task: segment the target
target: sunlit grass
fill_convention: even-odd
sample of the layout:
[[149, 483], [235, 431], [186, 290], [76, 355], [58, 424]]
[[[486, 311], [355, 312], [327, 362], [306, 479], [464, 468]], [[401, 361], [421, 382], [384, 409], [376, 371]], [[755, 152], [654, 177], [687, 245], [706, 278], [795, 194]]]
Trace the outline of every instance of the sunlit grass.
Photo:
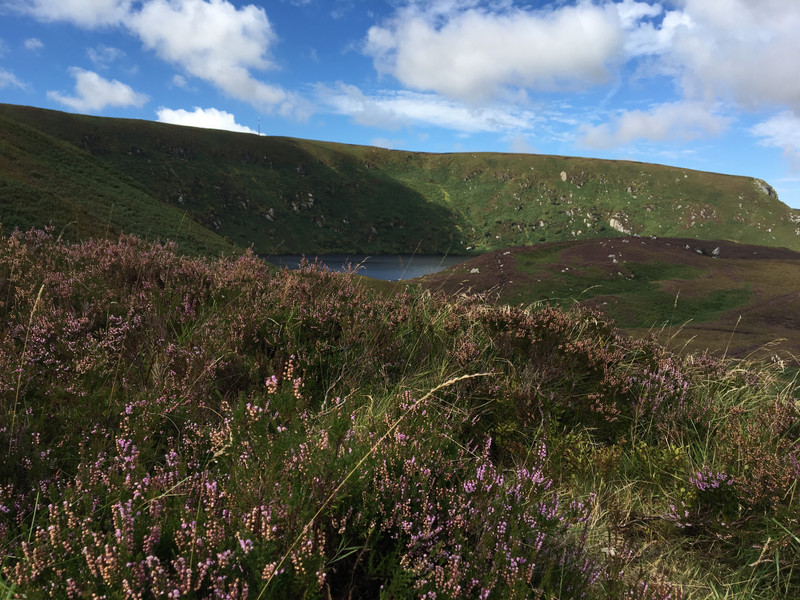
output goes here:
[[125, 119], [100, 118], [4, 104], [0, 108], [0, 143], [8, 139], [0, 181], [16, 201], [0, 215], [6, 226], [41, 227], [53, 220], [59, 230], [69, 223], [69, 240], [103, 236], [110, 221], [112, 236], [122, 230], [156, 240], [183, 236], [182, 249], [217, 253], [224, 249], [224, 239], [259, 253], [324, 252], [395, 253], [469, 253], [532, 244], [620, 235], [609, 225], [612, 218], [625, 223], [633, 234], [730, 240], [798, 249], [792, 210], [764, 192], [753, 179], [636, 162], [527, 154], [470, 153], [428, 154], [327, 142], [207, 130]]

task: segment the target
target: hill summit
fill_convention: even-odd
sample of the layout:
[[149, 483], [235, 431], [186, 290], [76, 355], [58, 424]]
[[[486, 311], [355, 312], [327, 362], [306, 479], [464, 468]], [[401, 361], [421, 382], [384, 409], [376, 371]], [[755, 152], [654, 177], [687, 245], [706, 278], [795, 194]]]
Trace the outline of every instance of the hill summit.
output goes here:
[[186, 237], [193, 249], [217, 253], [230, 244], [253, 247], [255, 253], [314, 252], [402, 253], [409, 252], [465, 254], [528, 244], [630, 235], [717, 239], [800, 250], [800, 212], [783, 204], [769, 184], [758, 179], [635, 162], [520, 154], [479, 153], [433, 154], [185, 127], [145, 121], [84, 116], [22, 106], [0, 105], [0, 220], [6, 228], [41, 226], [51, 222], [68, 237], [79, 238], [119, 230], [149, 237]]

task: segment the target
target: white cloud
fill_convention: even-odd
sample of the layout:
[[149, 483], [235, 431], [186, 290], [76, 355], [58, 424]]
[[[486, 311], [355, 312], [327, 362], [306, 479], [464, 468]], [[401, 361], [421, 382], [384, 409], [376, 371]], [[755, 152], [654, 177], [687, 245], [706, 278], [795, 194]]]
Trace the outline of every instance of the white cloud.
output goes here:
[[107, 68], [112, 63], [125, 55], [125, 52], [117, 48], [111, 47], [101, 44], [94, 48], [87, 48], [87, 55], [92, 62], [97, 66], [101, 68]]
[[[269, 57], [269, 51], [276, 38], [264, 9], [254, 4], [238, 6], [226, 0], [0, 0], [13, 9], [44, 21], [68, 21], [81, 27], [120, 26], [139, 37], [146, 48], [190, 75], [210, 83], [231, 97], [249, 102], [260, 109], [278, 112], [282, 115], [304, 118], [311, 112], [310, 105], [296, 94], [288, 92], [279, 86], [266, 83], [254, 77], [253, 71], [270, 69], [274, 66]], [[90, 58], [98, 65], [108, 64], [114, 58], [95, 49]]]
[[19, 12], [31, 15], [42, 21], [67, 21], [83, 27], [92, 28], [121, 23], [130, 10], [131, 0], [9, 0], [5, 5]]
[[134, 14], [130, 26], [139, 36], [147, 47], [155, 51], [164, 59], [181, 65], [193, 74], [200, 76], [209, 73], [208, 77], [224, 77], [223, 70], [229, 67], [265, 69], [272, 66], [266, 55], [269, 45], [276, 39], [263, 9], [250, 4], [239, 9], [225, 0], [180, 0], [176, 1], [152, 0], [143, 5], [141, 11]]
[[336, 88], [319, 85], [317, 91], [319, 99], [335, 113], [350, 116], [360, 125], [393, 129], [411, 125], [430, 125], [470, 133], [531, 131], [537, 118], [533, 112], [509, 105], [496, 105], [481, 107], [474, 107], [433, 94], [426, 94], [414, 92], [385, 90], [375, 95], [368, 96], [355, 86], [340, 83]]
[[750, 129], [751, 133], [757, 137], [762, 138], [759, 143], [764, 146], [782, 149], [793, 170], [800, 171], [800, 116], [790, 111], [784, 111]]
[[650, 18], [658, 16], [663, 12], [663, 7], [659, 4], [651, 4], [634, 0], [624, 0], [615, 5], [621, 20], [623, 27], [629, 28], [638, 25], [639, 21], [645, 18]]
[[625, 144], [641, 139], [653, 141], [688, 141], [710, 135], [718, 135], [729, 125], [730, 120], [726, 117], [716, 113], [707, 105], [696, 102], [678, 102], [658, 105], [647, 111], [635, 110], [622, 112], [613, 118], [611, 122], [595, 126], [581, 126], [583, 136], [581, 143], [592, 148], [607, 148]]
[[158, 122], [180, 125], [247, 133], [256, 134], [257, 132], [248, 127], [236, 123], [235, 118], [233, 114], [213, 108], [205, 108], [195, 107], [192, 112], [182, 109], [175, 110], [162, 107], [157, 110]]
[[669, 49], [664, 52], [663, 60], [681, 73], [681, 83], [685, 94], [689, 99], [730, 100], [747, 110], [779, 105], [800, 111], [800, 86], [795, 57], [800, 56], [800, 3], [793, 0], [678, 0], [681, 9], [675, 18], [685, 25], [671, 30]]
[[[639, 139], [658, 141], [684, 141], [720, 134], [731, 121], [712, 107], [724, 104], [732, 111], [773, 110], [787, 108], [800, 115], [800, 80], [794, 58], [800, 55], [800, 4], [797, 0], [605, 0], [550, 3], [540, 10], [514, 8], [514, 2], [490, 3], [479, 0], [407, 0], [390, 19], [369, 29], [364, 49], [380, 73], [393, 76], [407, 89], [433, 92], [475, 106], [488, 106], [498, 98], [510, 99], [517, 92], [516, 105], [526, 106], [525, 92], [581, 90], [621, 76], [624, 61], [639, 67], [638, 76], [668, 76], [674, 81], [675, 99], [642, 111], [626, 111], [613, 116], [608, 123], [582, 128], [584, 144], [605, 148]], [[411, 117], [411, 111], [398, 109], [398, 99], [360, 98], [354, 93], [346, 95], [360, 123], [405, 121]], [[425, 100], [427, 110], [443, 101]], [[452, 119], [449, 127], [463, 120]]]
[[131, 87], [117, 80], [108, 80], [103, 78], [96, 73], [75, 67], [71, 67], [70, 72], [76, 80], [75, 96], [67, 96], [55, 91], [48, 91], [46, 96], [77, 111], [86, 112], [95, 112], [100, 111], [109, 106], [124, 107], [130, 106], [139, 107], [143, 106], [149, 99], [147, 95], [135, 92]]
[[[656, 15], [649, 13], [638, 13], [625, 10], [627, 2], [617, 6], [626, 31], [625, 38], [625, 47], [626, 55], [630, 58], [646, 55], [662, 55], [668, 53], [673, 47], [676, 36], [689, 33], [694, 26], [692, 19], [688, 14], [680, 11], [669, 11], [665, 13], [659, 25], [652, 20], [645, 19]], [[661, 65], [658, 71], [665, 71], [665, 65]], [[660, 5], [653, 6], [660, 9]]]
[[423, 11], [413, 4], [400, 11], [386, 25], [370, 27], [365, 47], [365, 53], [373, 57], [375, 66], [381, 72], [391, 74], [404, 85], [418, 90], [433, 91], [455, 99], [473, 103], [483, 102], [502, 94], [505, 89], [523, 87], [542, 90], [580, 89], [607, 81], [612, 76], [608, 66], [622, 56], [624, 38], [620, 16], [612, 5], [603, 8], [584, 1], [575, 6], [564, 6], [547, 11], [527, 11], [516, 9], [488, 11], [463, 2], [441, 2]]
[[27, 38], [24, 43], [24, 47], [28, 50], [37, 51], [43, 48], [44, 46], [43, 42], [37, 38]]
[[680, 100], [660, 105], [646, 111], [627, 111], [614, 116], [609, 123], [582, 128], [584, 144], [595, 147], [610, 147], [641, 139], [656, 141], [683, 141], [715, 135], [726, 128], [730, 120], [709, 108], [724, 102], [730, 110], [747, 111], [787, 109], [753, 128], [750, 132], [762, 139], [762, 145], [781, 148], [791, 163], [797, 167], [800, 163], [800, 129], [797, 116], [800, 112], [800, 80], [793, 57], [800, 56], [800, 2], [793, 0], [678, 0], [662, 3], [675, 9], [664, 11], [659, 23], [657, 11], [663, 5], [654, 3], [651, 8], [633, 0], [626, 0], [615, 5], [626, 30], [625, 49], [629, 58], [648, 56], [646, 65], [650, 75], [668, 75], [674, 79]]
[[211, 83], [234, 98], [247, 101], [262, 109], [274, 109], [286, 115], [307, 109], [298, 98], [277, 86], [267, 84], [253, 77], [251, 70], [266, 70], [274, 66], [268, 56], [269, 48], [276, 38], [264, 10], [254, 5], [246, 5], [238, 8], [226, 0], [151, 0], [144, 3], [140, 11], [131, 15], [127, 24], [141, 39], [146, 47], [156, 52], [159, 57], [184, 69], [188, 74]]
[[7, 70], [0, 67], [0, 89], [11, 87], [16, 87], [22, 89], [26, 87], [24, 83], [17, 78], [13, 73]]

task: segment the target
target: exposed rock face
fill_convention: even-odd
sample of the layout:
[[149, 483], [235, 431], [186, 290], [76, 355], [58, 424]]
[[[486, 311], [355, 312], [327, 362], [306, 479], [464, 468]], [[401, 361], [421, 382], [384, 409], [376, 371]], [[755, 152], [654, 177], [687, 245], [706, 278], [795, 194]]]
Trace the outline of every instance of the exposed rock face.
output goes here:
[[778, 199], [778, 195], [774, 188], [764, 181], [760, 179], [754, 179], [754, 183], [760, 190], [771, 198]]
[[615, 218], [611, 218], [609, 222], [610, 227], [618, 231], [630, 235], [631, 231], [625, 227], [622, 223]]

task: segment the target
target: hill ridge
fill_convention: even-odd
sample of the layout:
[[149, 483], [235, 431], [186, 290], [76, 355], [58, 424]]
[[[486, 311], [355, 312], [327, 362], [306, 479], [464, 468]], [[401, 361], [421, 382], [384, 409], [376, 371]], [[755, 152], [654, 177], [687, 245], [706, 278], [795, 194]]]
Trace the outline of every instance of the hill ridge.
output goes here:
[[[86, 116], [0, 103], [0, 115], [86, 152], [125, 182], [156, 201], [178, 210], [201, 228], [260, 253], [291, 252], [412, 252], [466, 254], [520, 245], [634, 234], [716, 239], [800, 249], [800, 212], [783, 204], [769, 184], [757, 179], [640, 162], [547, 155], [476, 152], [436, 154], [285, 137], [262, 136], [136, 120]], [[0, 214], [0, 221], [21, 220], [12, 197]], [[3, 168], [9, 186], [19, 185], [20, 175]]]

